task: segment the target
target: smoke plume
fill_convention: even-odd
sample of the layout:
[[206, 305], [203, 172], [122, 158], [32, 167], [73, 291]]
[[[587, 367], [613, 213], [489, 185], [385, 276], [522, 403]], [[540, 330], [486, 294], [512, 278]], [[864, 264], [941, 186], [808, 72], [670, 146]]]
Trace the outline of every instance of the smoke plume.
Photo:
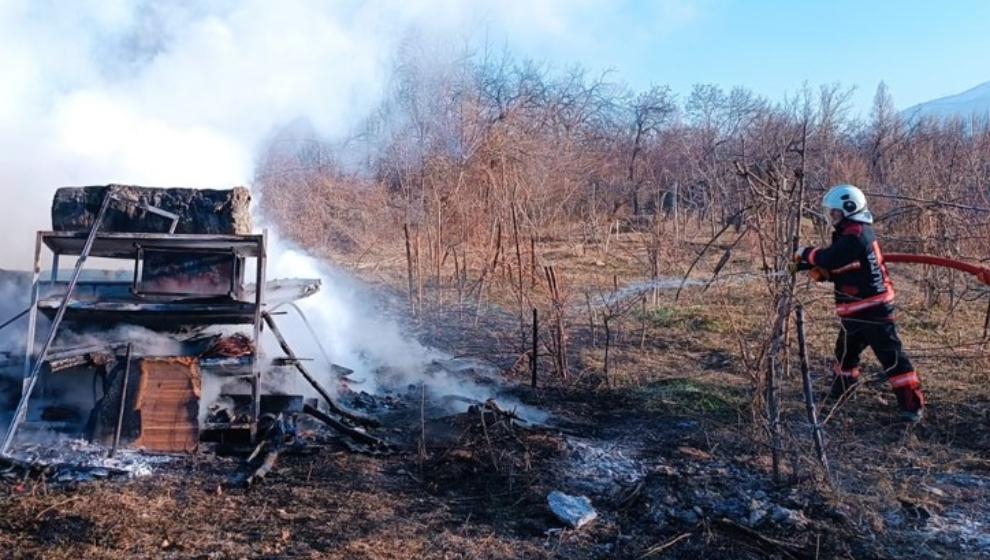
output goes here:
[[0, 254], [0, 268], [28, 268], [34, 231], [48, 227], [48, 206], [55, 187], [116, 183], [158, 186], [219, 187], [250, 184], [256, 155], [270, 133], [285, 124], [305, 119], [323, 138], [337, 138], [363, 119], [380, 99], [398, 50], [411, 37], [428, 37], [436, 44], [516, 41], [528, 44], [524, 37], [539, 37], [552, 44], [561, 42], [575, 15], [608, 10], [609, 3], [600, 1], [518, 0], [463, 2], [456, 0], [355, 1], [291, 0], [233, 0], [173, 2], [146, 0], [0, 0], [0, 181], [6, 201], [0, 222], [5, 248]]
[[18, 207], [8, 206], [0, 229], [8, 245], [0, 256], [0, 267], [28, 267], [34, 231], [48, 226], [48, 208], [54, 188], [65, 185], [121, 183], [172, 186], [216, 187], [250, 183], [255, 155], [267, 133], [280, 124], [303, 116], [327, 137], [342, 133], [375, 102], [394, 40], [406, 23], [360, 5], [303, 1], [272, 3], [260, 1], [204, 3], [101, 2], [13, 2], [0, 2], [0, 72], [5, 76], [0, 91], [0, 180], [5, 186], [4, 195]]
[[[486, 26], [485, 17], [504, 12], [509, 21], [534, 26], [530, 17], [518, 18], [532, 2], [464, 3], [450, 0], [391, 2], [326, 2], [322, 0], [179, 2], [81, 0], [77, 2], [0, 0], [0, 182], [5, 200], [0, 227], [5, 249], [0, 254], [0, 268], [27, 269], [30, 263], [35, 231], [50, 227], [48, 210], [55, 187], [70, 185], [126, 184], [223, 188], [251, 184], [256, 157], [268, 137], [286, 123], [304, 120], [323, 138], [336, 139], [365, 118], [380, 100], [395, 53], [410, 34], [459, 39]], [[405, 338], [396, 324], [370, 316], [366, 295], [355, 281], [296, 250], [274, 246], [270, 277], [315, 276], [324, 279], [323, 293], [303, 304], [327, 340], [335, 361], [358, 370], [356, 377], [373, 377], [377, 370], [412, 371], [439, 355]], [[318, 356], [304, 341], [309, 336], [293, 331], [290, 337], [301, 355]], [[553, 2], [544, 1], [538, 13], [555, 13]]]

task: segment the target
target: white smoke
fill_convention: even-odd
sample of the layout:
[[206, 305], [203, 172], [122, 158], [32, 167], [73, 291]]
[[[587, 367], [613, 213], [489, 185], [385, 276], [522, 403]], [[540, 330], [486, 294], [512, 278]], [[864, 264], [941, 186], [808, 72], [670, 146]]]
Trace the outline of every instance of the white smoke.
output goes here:
[[266, 135], [281, 124], [303, 117], [328, 138], [344, 133], [377, 102], [389, 60], [404, 29], [416, 22], [402, 10], [389, 10], [375, 4], [325, 2], [313, 0], [181, 3], [130, 1], [42, 2], [0, 0], [0, 177], [7, 200], [0, 227], [6, 243], [0, 258], [0, 267], [28, 267], [34, 230], [46, 228], [51, 195], [57, 186], [119, 182], [133, 184], [216, 187], [250, 183], [255, 156]]
[[146, 0], [0, 0], [0, 182], [6, 203], [0, 211], [0, 232], [6, 244], [0, 255], [0, 268], [28, 268], [34, 231], [48, 227], [48, 209], [55, 187], [117, 183], [163, 186], [219, 187], [250, 184], [257, 152], [270, 133], [282, 125], [303, 119], [325, 138], [339, 138], [378, 104], [394, 58], [408, 36], [422, 37], [436, 44], [525, 42], [528, 36], [559, 44], [580, 15], [582, 20], [601, 21], [597, 14], [612, 10], [609, 2], [550, 0], [404, 0], [400, 1], [232, 0], [173, 2]]
[[[275, 317], [297, 355], [314, 360], [306, 366], [328, 391], [336, 392], [338, 384], [321, 353], [326, 350], [332, 363], [355, 370], [350, 377], [358, 382], [350, 389], [372, 393], [387, 390], [401, 393], [409, 389], [409, 385], [424, 385], [433, 397], [440, 398], [452, 395], [479, 402], [495, 396], [498, 391], [481, 382], [496, 370], [477, 361], [456, 359], [441, 351], [421, 345], [405, 333], [397, 320], [388, 316], [382, 298], [345, 272], [313, 257], [283, 241], [270, 239], [271, 270], [304, 278], [319, 278], [323, 285], [318, 293], [297, 303], [320, 339], [316, 343], [300, 318], [291, 312]], [[314, 391], [296, 374], [281, 380], [280, 389], [312, 395]], [[523, 418], [534, 422], [544, 422], [546, 414], [508, 398], [511, 407]], [[450, 410], [462, 410], [468, 406], [465, 400], [447, 400]], [[265, 350], [271, 356], [280, 351], [269, 339]]]
[[[363, 382], [371, 390], [376, 389], [376, 373], [385, 370], [400, 372], [422, 371], [423, 364], [441, 357], [440, 353], [423, 347], [404, 334], [397, 321], [386, 319], [381, 308], [375, 305], [375, 297], [359, 282], [342, 271], [322, 262], [291, 246], [276, 240], [270, 243], [272, 256], [271, 267], [278, 274], [290, 273], [300, 278], [318, 278], [322, 281], [321, 291], [298, 302], [334, 363], [356, 370], [352, 377]], [[297, 316], [292, 318], [291, 313], [288, 317], [275, 319], [291, 327], [293, 349], [301, 355], [322, 360], [321, 351]]]
[[[0, 183], [5, 203], [0, 208], [1, 268], [28, 268], [36, 230], [49, 228], [49, 202], [56, 187], [70, 185], [128, 184], [219, 188], [251, 184], [256, 157], [267, 138], [284, 124], [304, 119], [322, 138], [338, 138], [364, 119], [379, 102], [398, 48], [409, 35], [461, 42], [474, 35], [499, 44], [513, 34], [489, 30], [489, 23], [538, 35], [546, 29], [559, 36], [568, 3], [559, 0], [462, 2], [455, 0], [358, 1], [290, 0], [220, 0], [213, 2], [159, 2], [144, 0], [0, 0]], [[359, 370], [354, 377], [374, 379], [377, 370], [415, 371], [438, 356], [404, 337], [397, 324], [376, 318], [357, 282], [298, 252], [274, 249], [270, 276], [320, 277], [325, 281], [322, 293], [303, 303], [332, 350], [334, 362]], [[320, 356], [303, 342], [309, 335], [293, 333], [293, 343], [301, 345], [300, 355]], [[582, 2], [582, 10], [608, 6], [608, 2]]]

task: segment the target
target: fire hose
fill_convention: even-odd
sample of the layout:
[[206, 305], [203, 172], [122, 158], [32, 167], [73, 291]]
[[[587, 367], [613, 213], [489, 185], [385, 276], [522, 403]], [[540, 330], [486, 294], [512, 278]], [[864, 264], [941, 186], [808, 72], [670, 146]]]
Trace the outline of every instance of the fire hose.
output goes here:
[[980, 266], [948, 258], [919, 254], [890, 253], [884, 255], [884, 262], [924, 264], [957, 270], [974, 276], [980, 282], [986, 285], [990, 286], [990, 268]]
[[[885, 263], [902, 263], [923, 264], [957, 270], [974, 276], [976, 280], [990, 287], [990, 268], [943, 257], [920, 254], [890, 253], [884, 254], [883, 259]], [[822, 281], [829, 277], [828, 271], [815, 266], [811, 271], [812, 278], [816, 281]]]

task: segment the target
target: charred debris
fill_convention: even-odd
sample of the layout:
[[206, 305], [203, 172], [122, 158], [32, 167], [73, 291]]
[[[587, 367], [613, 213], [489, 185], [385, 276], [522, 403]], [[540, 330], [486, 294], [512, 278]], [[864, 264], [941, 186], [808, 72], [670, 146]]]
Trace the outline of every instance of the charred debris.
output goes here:
[[[237, 483], [252, 484], [270, 472], [280, 453], [304, 451], [308, 444], [298, 437], [300, 423], [321, 424], [359, 451], [385, 453], [391, 447], [372, 433], [376, 421], [341, 407], [306, 364], [331, 362], [324, 350], [325, 362], [309, 361], [295, 353], [278, 327], [278, 316], [292, 311], [308, 322], [295, 302], [320, 290], [319, 279], [266, 280], [267, 235], [252, 233], [249, 192], [244, 188], [212, 190], [111, 185], [58, 189], [52, 205], [52, 230], [37, 232], [28, 308], [0, 326], [5, 328], [27, 315], [23, 353], [0, 354], [0, 366], [10, 383], [9, 421], [0, 443], [0, 471], [53, 476], [127, 474], [131, 471], [91, 459], [94, 453], [108, 456], [189, 453], [208, 448], [247, 456], [244, 471], [233, 478]], [[300, 375], [321, 398], [313, 400], [278, 390], [289, 375]], [[54, 434], [87, 449], [52, 455], [40, 442]], [[346, 385], [351, 369], [333, 364], [327, 377]], [[267, 356], [262, 350], [262, 337], [272, 337], [283, 355]], [[76, 260], [71, 271], [58, 267], [63, 257]]]

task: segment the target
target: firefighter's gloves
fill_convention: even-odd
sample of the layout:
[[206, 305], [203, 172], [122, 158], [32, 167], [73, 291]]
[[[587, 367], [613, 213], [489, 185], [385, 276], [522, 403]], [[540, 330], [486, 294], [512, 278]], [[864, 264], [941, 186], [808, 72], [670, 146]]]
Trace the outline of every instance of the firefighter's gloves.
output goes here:
[[795, 251], [787, 267], [788, 272], [793, 275], [802, 270], [810, 270], [809, 277], [815, 282], [821, 282], [829, 280], [829, 274], [827, 270], [815, 266], [806, 259], [815, 248], [809, 246], [805, 246]]
[[802, 266], [805, 252], [810, 248], [806, 247], [802, 247], [795, 252], [787, 266], [788, 272], [793, 275], [806, 268]]

